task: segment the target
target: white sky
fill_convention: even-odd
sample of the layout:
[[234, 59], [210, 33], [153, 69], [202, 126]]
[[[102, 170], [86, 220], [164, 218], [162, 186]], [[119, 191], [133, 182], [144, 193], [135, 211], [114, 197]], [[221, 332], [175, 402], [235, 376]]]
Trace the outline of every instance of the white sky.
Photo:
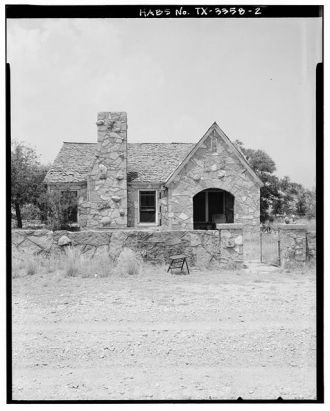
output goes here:
[[240, 139], [247, 147], [264, 149], [275, 160], [278, 176], [288, 175], [293, 180], [310, 187], [315, 184], [315, 66], [321, 59], [321, 19], [227, 19], [47, 19], [7, 20], [7, 33], [8, 61], [11, 65], [12, 91], [12, 137], [26, 141], [37, 149], [43, 162], [53, 161], [64, 141], [96, 142], [96, 117], [98, 111], [126, 111], [128, 115], [128, 142], [197, 142], [215, 120], [231, 140]]

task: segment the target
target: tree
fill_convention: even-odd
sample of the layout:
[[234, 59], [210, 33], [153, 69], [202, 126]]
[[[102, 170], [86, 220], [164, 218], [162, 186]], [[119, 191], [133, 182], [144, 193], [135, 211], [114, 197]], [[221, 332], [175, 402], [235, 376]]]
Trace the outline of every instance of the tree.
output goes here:
[[15, 210], [17, 225], [18, 228], [22, 228], [21, 207], [25, 204], [37, 204], [37, 200], [41, 193], [45, 191], [45, 186], [43, 182], [47, 170], [45, 166], [41, 166], [39, 162], [38, 156], [34, 149], [23, 143], [24, 142], [13, 141], [11, 147], [11, 203]]
[[70, 224], [76, 222], [77, 212], [77, 199], [73, 192], [67, 191], [61, 191], [56, 189], [52, 191], [43, 193], [39, 196], [38, 200], [40, 208], [44, 210], [45, 218], [50, 225], [53, 230], [70, 229]]
[[273, 174], [276, 169], [275, 161], [263, 150], [257, 150], [245, 148], [242, 142], [237, 139], [234, 143], [243, 154], [251, 167], [260, 178], [265, 185], [261, 187], [260, 194], [260, 213], [261, 221], [265, 221], [267, 219], [271, 219], [272, 214], [277, 214], [281, 208], [281, 197], [279, 191], [279, 179]]
[[276, 171], [276, 167], [275, 163], [271, 157], [267, 153], [260, 149], [256, 150], [247, 148], [245, 148], [242, 142], [237, 139], [234, 143], [243, 153], [250, 165], [257, 174], [264, 173], [272, 173]]

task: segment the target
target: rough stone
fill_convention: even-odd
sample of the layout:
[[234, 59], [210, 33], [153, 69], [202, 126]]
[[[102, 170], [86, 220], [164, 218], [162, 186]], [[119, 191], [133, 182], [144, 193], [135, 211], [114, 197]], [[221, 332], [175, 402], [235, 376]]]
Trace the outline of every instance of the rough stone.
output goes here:
[[280, 255], [281, 263], [284, 264], [287, 262], [301, 262], [305, 261], [309, 258], [308, 251], [307, 240], [308, 236], [306, 233], [306, 226], [302, 225], [288, 224], [289, 225], [284, 224], [279, 226], [280, 250]]
[[[155, 263], [168, 264], [170, 255], [181, 254], [186, 254], [190, 266], [208, 267], [230, 261], [241, 261], [243, 254], [242, 245], [233, 247], [224, 240], [229, 239], [235, 245], [235, 238], [242, 234], [240, 230], [233, 230], [230, 237], [226, 236], [221, 237], [221, 231], [189, 230], [168, 231], [140, 230], [109, 230], [95, 231], [90, 230], [86, 231], [74, 232], [60, 231], [54, 232], [48, 231], [42, 236], [34, 236], [31, 231], [20, 246], [13, 245], [14, 252], [21, 250], [26, 253], [35, 254], [48, 250], [51, 254], [60, 253], [62, 246], [70, 244], [81, 251], [85, 255], [90, 258], [107, 253], [114, 262], [124, 247], [132, 249], [146, 261]], [[38, 238], [40, 245], [32, 242], [30, 238]], [[42, 248], [45, 244], [46, 249]]]
[[[212, 164], [210, 164], [210, 157], [212, 154], [212, 150], [210, 138], [206, 139], [203, 148], [199, 147], [195, 152], [189, 163], [184, 167], [168, 189], [168, 201], [171, 201], [171, 210], [165, 217], [168, 221], [169, 227], [193, 229], [193, 199], [196, 194], [206, 189], [213, 188], [222, 190], [230, 194], [234, 197], [233, 206], [233, 210], [226, 213], [232, 213], [232, 219], [234, 223], [240, 223], [252, 227], [259, 227], [260, 222], [259, 218], [260, 212], [260, 183], [255, 180], [256, 179], [246, 172], [246, 180], [240, 177], [246, 169], [233, 152], [229, 150], [227, 145], [219, 135], [215, 132], [213, 137], [217, 139], [217, 146], [221, 155], [217, 156], [212, 156]], [[180, 217], [183, 212], [190, 218], [185, 220]], [[201, 177], [198, 181], [194, 178], [197, 174]], [[230, 203], [228, 196], [228, 204]]]
[[107, 225], [111, 223], [111, 218], [107, 216], [101, 218], [101, 223], [103, 226]]
[[63, 235], [63, 237], [62, 235], [58, 241], [58, 245], [62, 247], [63, 246], [71, 245], [72, 243], [72, 241], [65, 235]]

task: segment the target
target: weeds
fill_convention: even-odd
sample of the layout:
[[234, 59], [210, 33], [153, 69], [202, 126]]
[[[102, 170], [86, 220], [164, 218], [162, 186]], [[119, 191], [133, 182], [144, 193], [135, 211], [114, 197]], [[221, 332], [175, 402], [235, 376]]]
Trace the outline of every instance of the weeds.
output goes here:
[[310, 260], [312, 261], [304, 261], [300, 262], [296, 261], [285, 261], [282, 265], [282, 271], [289, 273], [291, 272], [294, 273], [299, 273], [304, 274], [315, 273], [316, 268], [316, 264], [315, 260]]
[[113, 272], [113, 264], [112, 260], [109, 256], [109, 255], [105, 253], [96, 256], [90, 261], [91, 266], [89, 272], [94, 271], [94, 277], [100, 277], [102, 278], [110, 276]]
[[26, 265], [25, 270], [27, 275], [35, 275], [39, 270], [40, 272], [40, 265], [39, 258], [37, 257], [29, 256], [26, 260]]
[[127, 274], [129, 275], [133, 275], [141, 273], [142, 261], [141, 257], [137, 256], [131, 249], [125, 248], [124, 248], [120, 254], [118, 259], [116, 268], [119, 273], [123, 275]]
[[87, 267], [87, 261], [78, 249], [69, 247], [66, 251], [65, 261], [64, 266], [64, 275], [67, 277], [75, 277], [82, 273]]
[[95, 256], [94, 258], [83, 255], [79, 249], [71, 247], [67, 250], [64, 265], [64, 275], [68, 277], [72, 277], [81, 276], [85, 278], [92, 277], [107, 277], [113, 273], [113, 264], [111, 259], [107, 253], [103, 253]]

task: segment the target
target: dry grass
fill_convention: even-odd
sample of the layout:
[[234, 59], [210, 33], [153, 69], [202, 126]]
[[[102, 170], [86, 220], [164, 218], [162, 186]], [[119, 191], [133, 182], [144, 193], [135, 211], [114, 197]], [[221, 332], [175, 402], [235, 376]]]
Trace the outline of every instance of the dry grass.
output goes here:
[[124, 248], [120, 254], [118, 258], [116, 269], [121, 275], [135, 275], [140, 273], [141, 272], [142, 264], [142, 258], [137, 255], [132, 250], [128, 248]]
[[64, 273], [66, 277], [75, 277], [82, 273], [87, 268], [86, 265], [86, 260], [79, 250], [71, 247], [66, 250], [66, 254], [64, 266]]
[[[107, 253], [97, 254], [93, 257], [83, 254], [78, 248], [70, 247], [62, 254], [46, 256], [33, 256], [25, 254], [14, 254], [12, 261], [12, 278], [17, 278], [39, 274], [41, 275], [53, 273], [60, 277], [81, 277], [86, 278], [90, 277], [99, 278], [103, 278], [111, 276], [130, 276], [139, 275], [154, 276], [154, 273], [166, 273], [168, 268], [168, 264], [159, 264], [157, 265], [143, 262], [142, 257], [130, 249], [124, 248], [120, 254], [116, 263], [112, 259]], [[276, 238], [271, 235], [265, 235], [265, 240], [263, 243], [263, 262], [270, 264], [274, 264], [278, 263], [276, 250], [277, 246]], [[287, 272], [293, 272], [297, 271], [304, 272], [315, 268], [315, 259], [310, 262], [303, 262], [299, 264], [298, 262], [287, 263], [281, 268]], [[242, 265], [232, 261], [222, 268], [231, 271], [239, 271]], [[249, 247], [257, 246], [255, 237], [249, 239]], [[213, 269], [210, 267], [208, 271]]]
[[70, 248], [66, 251], [66, 255], [64, 261], [64, 275], [67, 277], [74, 277], [78, 276], [85, 277], [106, 277], [112, 274], [114, 268], [112, 260], [109, 255], [105, 253], [97, 255], [92, 258], [86, 256], [82, 254], [80, 250], [76, 248]]
[[296, 262], [298, 261], [287, 261], [283, 263], [282, 267], [282, 271], [288, 273], [298, 273], [304, 275], [310, 273], [315, 273], [316, 267], [316, 263], [315, 259], [313, 259], [309, 261]]
[[17, 256], [17, 255], [13, 257], [12, 264], [12, 277], [17, 278], [29, 275], [30, 276], [37, 274], [42, 270], [42, 262], [40, 256], [33, 256], [29, 255]]

